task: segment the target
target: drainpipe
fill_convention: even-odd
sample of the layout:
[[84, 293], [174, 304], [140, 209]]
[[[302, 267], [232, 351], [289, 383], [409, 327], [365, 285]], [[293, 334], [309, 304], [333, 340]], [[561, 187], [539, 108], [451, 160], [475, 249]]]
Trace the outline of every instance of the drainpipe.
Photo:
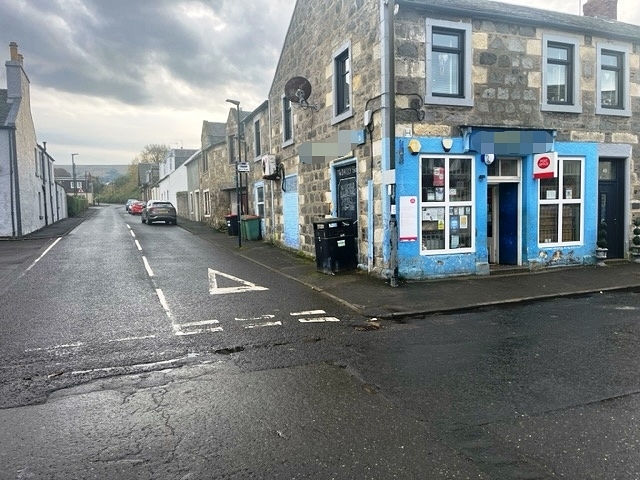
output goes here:
[[388, 184], [390, 188], [389, 197], [390, 206], [389, 229], [390, 251], [389, 267], [390, 273], [390, 286], [398, 287], [398, 262], [397, 258], [398, 238], [395, 198], [396, 191], [395, 172], [395, 53], [394, 22], [395, 0], [382, 0], [381, 4], [383, 27], [382, 83], [383, 92], [382, 99], [382, 107], [384, 111], [383, 138], [388, 138], [389, 171], [392, 179]]

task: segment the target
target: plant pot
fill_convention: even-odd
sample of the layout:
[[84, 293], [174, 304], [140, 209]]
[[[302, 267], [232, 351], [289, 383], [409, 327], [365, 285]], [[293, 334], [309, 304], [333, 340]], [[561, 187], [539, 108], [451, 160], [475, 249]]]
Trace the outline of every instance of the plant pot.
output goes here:
[[631, 251], [631, 255], [633, 258], [633, 262], [636, 263], [640, 263], [640, 246], [636, 245], [633, 245], [630, 250]]
[[607, 257], [608, 249], [606, 248], [597, 248], [596, 251], [597, 266], [606, 266], [605, 262], [604, 261]]

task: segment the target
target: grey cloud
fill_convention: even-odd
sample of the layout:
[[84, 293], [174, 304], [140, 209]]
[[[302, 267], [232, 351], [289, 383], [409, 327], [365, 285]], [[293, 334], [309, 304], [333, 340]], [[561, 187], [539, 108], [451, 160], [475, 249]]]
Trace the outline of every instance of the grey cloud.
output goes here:
[[[171, 0], [79, 0], [74, 3], [43, 1], [13, 4], [0, 1], [0, 30], [5, 44], [15, 40], [19, 45], [33, 83], [61, 91], [111, 98], [133, 105], [143, 105], [155, 101], [145, 82], [145, 76], [161, 69], [196, 88], [216, 90], [229, 83], [254, 84], [266, 95], [272, 73], [275, 68], [291, 9], [293, 0], [254, 0], [247, 2], [232, 0], [187, 1]], [[223, 30], [207, 30], [206, 20], [189, 19], [179, 15], [180, 7], [195, 6], [212, 9], [226, 26]], [[172, 97], [169, 93], [165, 99], [170, 102]], [[286, 14], [280, 12], [287, 7]]]

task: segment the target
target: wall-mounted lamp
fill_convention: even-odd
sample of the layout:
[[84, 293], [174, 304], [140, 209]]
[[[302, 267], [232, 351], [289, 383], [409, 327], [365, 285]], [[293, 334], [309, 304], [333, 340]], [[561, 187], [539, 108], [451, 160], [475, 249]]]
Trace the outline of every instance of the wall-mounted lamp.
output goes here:
[[417, 139], [413, 139], [409, 141], [408, 146], [409, 151], [413, 154], [416, 154], [420, 152], [421, 148], [421, 144]]
[[445, 152], [449, 152], [451, 149], [453, 144], [453, 140], [450, 138], [443, 138], [442, 141], [442, 146]]

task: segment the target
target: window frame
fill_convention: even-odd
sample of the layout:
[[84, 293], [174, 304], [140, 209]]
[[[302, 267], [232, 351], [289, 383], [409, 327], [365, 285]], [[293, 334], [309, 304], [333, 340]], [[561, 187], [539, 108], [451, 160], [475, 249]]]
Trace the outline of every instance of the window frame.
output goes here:
[[209, 168], [208, 155], [208, 151], [203, 149], [201, 157], [202, 159], [202, 172], [207, 172]]
[[202, 194], [203, 202], [203, 215], [206, 219], [207, 218], [211, 216], [211, 198], [210, 191], [211, 190], [207, 189], [202, 191], [203, 195]]
[[[333, 76], [332, 82], [333, 94], [333, 104], [331, 124], [333, 125], [353, 116], [352, 64], [351, 43], [347, 42], [333, 52], [332, 56]], [[345, 63], [348, 65], [343, 69]]]
[[[630, 72], [629, 63], [630, 51], [629, 47], [610, 43], [598, 42], [597, 46], [596, 65], [596, 114], [604, 115], [623, 116], [629, 117], [632, 115], [630, 103]], [[621, 73], [618, 84], [621, 89], [620, 96], [622, 104], [618, 107], [608, 107], [602, 106], [602, 79], [603, 69], [602, 60], [603, 52], [606, 54], [616, 54], [622, 57]]]
[[[264, 182], [260, 182], [255, 184], [254, 190], [255, 198], [255, 214], [263, 219], [265, 218], [265, 191]], [[262, 192], [262, 199], [260, 202], [260, 197], [259, 192]]]
[[[476, 207], [475, 157], [467, 155], [430, 154], [421, 156], [419, 165], [420, 171], [419, 178], [420, 204], [419, 221], [420, 243], [420, 255], [425, 256], [474, 253], [476, 251], [475, 218], [477, 216]], [[432, 159], [444, 159], [444, 201], [424, 201], [423, 196], [423, 162]], [[430, 208], [444, 208], [444, 249], [426, 249], [422, 239], [423, 210]], [[470, 192], [468, 200], [456, 201], [451, 201], [450, 172], [451, 160], [461, 160], [469, 162], [469, 184]], [[457, 216], [468, 215], [468, 220], [467, 218], [471, 247], [451, 248], [451, 217], [457, 215], [450, 212], [455, 208], [466, 208], [470, 208], [470, 213], [459, 214]]]
[[293, 113], [293, 108], [289, 99], [284, 95], [281, 98], [282, 118], [281, 116], [282, 124], [282, 147], [286, 147], [292, 145], [294, 142], [294, 133], [293, 122], [294, 118]]
[[[426, 89], [425, 104], [460, 106], [473, 107], [474, 101], [472, 83], [472, 25], [469, 23], [455, 22], [426, 18]], [[454, 34], [459, 35], [463, 40], [463, 45], [459, 47], [462, 58], [459, 64], [459, 75], [458, 82], [462, 91], [460, 96], [450, 96], [438, 94], [434, 95], [432, 91], [433, 75], [432, 60], [434, 27], [436, 31], [446, 32], [449, 31]]]
[[254, 158], [256, 161], [259, 160], [262, 154], [261, 134], [260, 123], [260, 118], [254, 120], [253, 124], [254, 140]]
[[[567, 246], [579, 246], [584, 245], [585, 207], [585, 158], [574, 156], [558, 156], [557, 170], [558, 174], [557, 194], [555, 199], [541, 199], [542, 180], [537, 182], [537, 196], [538, 200], [537, 217], [537, 240], [538, 248], [560, 247]], [[547, 242], [541, 241], [540, 228], [540, 223], [541, 207], [545, 205], [558, 205], [557, 220], [557, 235], [558, 241], [554, 242]], [[580, 205], [580, 225], [578, 230], [580, 235], [580, 239], [575, 241], [562, 241], [563, 226], [562, 221], [563, 207], [567, 205]], [[580, 161], [580, 199], [573, 198], [569, 199], [565, 199], [564, 176], [564, 161]]]
[[228, 156], [229, 164], [233, 164], [237, 162], [236, 143], [236, 135], [232, 134], [227, 136], [227, 144]]
[[[580, 52], [580, 41], [577, 37], [562, 36], [543, 34], [542, 68], [541, 109], [543, 111], [574, 113], [582, 113], [581, 95]], [[568, 72], [571, 84], [566, 87], [572, 99], [566, 102], [548, 102], [548, 82], [547, 67], [549, 63], [558, 64], [559, 62], [548, 58], [548, 50], [551, 44], [562, 47], [562, 46], [571, 47], [572, 59], [565, 63], [569, 64]]]

